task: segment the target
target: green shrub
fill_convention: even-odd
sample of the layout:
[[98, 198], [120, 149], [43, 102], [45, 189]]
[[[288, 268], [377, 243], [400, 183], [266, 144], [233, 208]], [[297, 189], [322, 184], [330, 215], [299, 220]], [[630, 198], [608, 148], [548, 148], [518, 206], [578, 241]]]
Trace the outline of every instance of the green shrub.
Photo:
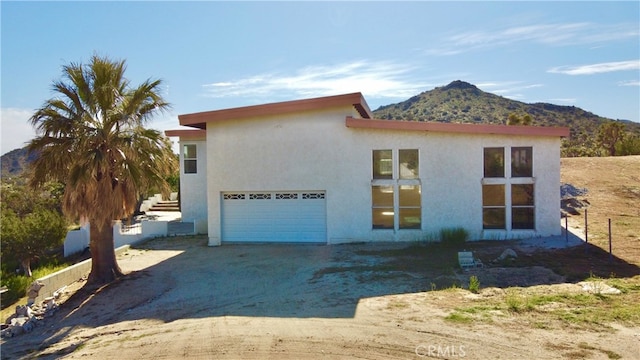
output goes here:
[[455, 311], [445, 317], [445, 320], [448, 321], [458, 323], [469, 323], [473, 321], [474, 320], [470, 317], [466, 315], [456, 311]]
[[7, 287], [8, 291], [2, 294], [2, 308], [13, 304], [21, 298], [26, 295], [26, 291], [28, 287], [33, 281], [32, 279], [22, 275], [9, 274], [2, 272], [2, 285]]
[[478, 293], [480, 287], [480, 283], [478, 277], [474, 275], [472, 275], [469, 279], [469, 290], [474, 293]]
[[443, 245], [447, 247], [461, 247], [468, 239], [469, 235], [467, 230], [463, 228], [459, 227], [457, 228], [446, 228], [440, 230], [440, 238]]
[[26, 291], [33, 281], [63, 269], [69, 266], [69, 263], [63, 263], [59, 264], [55, 261], [51, 261], [51, 263], [41, 265], [33, 271], [33, 277], [28, 277], [24, 275], [11, 273], [11, 272], [2, 271], [2, 286], [6, 286], [8, 290], [7, 292], [2, 294], [1, 304], [3, 309], [14, 304], [17, 301], [26, 295]]
[[519, 294], [519, 293], [512, 289], [508, 289], [506, 293], [505, 300], [506, 305], [508, 310], [517, 313], [521, 313], [528, 312], [534, 310], [534, 301], [528, 296]]

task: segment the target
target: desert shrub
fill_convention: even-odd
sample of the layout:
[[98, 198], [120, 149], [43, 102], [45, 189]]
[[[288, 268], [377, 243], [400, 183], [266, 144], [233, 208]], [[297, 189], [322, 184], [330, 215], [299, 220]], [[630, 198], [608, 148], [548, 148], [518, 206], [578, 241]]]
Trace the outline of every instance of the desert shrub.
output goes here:
[[20, 299], [25, 296], [28, 288], [33, 281], [68, 267], [71, 263], [66, 262], [60, 263], [54, 259], [50, 259], [48, 263], [44, 264], [40, 264], [37, 268], [33, 270], [33, 276], [29, 277], [22, 274], [13, 273], [4, 269], [2, 272], [2, 286], [7, 286], [7, 292], [2, 294], [1, 304], [3, 309], [16, 303]]
[[615, 145], [615, 151], [616, 155], [621, 156], [636, 155], [640, 155], [640, 136], [629, 134], [620, 142]]
[[26, 295], [26, 290], [33, 280], [25, 276], [3, 272], [2, 275], [2, 286], [7, 286], [7, 292], [2, 294], [2, 308], [13, 304], [22, 297]]
[[480, 283], [478, 277], [474, 275], [472, 275], [469, 279], [469, 290], [474, 293], [478, 293], [480, 287]]
[[440, 239], [443, 245], [447, 247], [459, 247], [463, 245], [468, 239], [469, 235], [467, 230], [458, 226], [457, 228], [446, 228], [440, 230]]

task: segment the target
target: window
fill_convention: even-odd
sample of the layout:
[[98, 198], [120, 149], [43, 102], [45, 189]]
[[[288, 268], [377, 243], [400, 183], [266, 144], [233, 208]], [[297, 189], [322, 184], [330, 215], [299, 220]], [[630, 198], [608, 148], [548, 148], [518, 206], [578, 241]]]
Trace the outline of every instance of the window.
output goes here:
[[[535, 230], [535, 212], [533, 166], [532, 147], [512, 147], [505, 152], [505, 148], [501, 147], [484, 148], [484, 176], [482, 188], [483, 205], [483, 229], [521, 230]], [[506, 161], [511, 163], [510, 173], [505, 174], [505, 155], [510, 156]]]
[[399, 150], [399, 179], [417, 179], [419, 171], [418, 164], [418, 149], [411, 149], [409, 150]]
[[506, 229], [505, 208], [505, 185], [499, 184], [497, 185], [483, 185], [482, 189], [483, 207], [483, 229]]
[[373, 229], [394, 229], [394, 186], [372, 186], [372, 211]]
[[421, 184], [419, 178], [419, 149], [401, 149], [399, 150], [373, 150], [372, 199], [372, 229], [421, 229]]
[[421, 229], [421, 189], [420, 185], [399, 185], [399, 229]]
[[511, 189], [512, 217], [511, 222], [512, 229], [535, 229], [534, 202], [534, 184], [512, 184]]
[[393, 169], [392, 150], [373, 150], [373, 179], [393, 179]]
[[511, 149], [511, 177], [532, 177], [532, 147], [515, 147]]
[[484, 178], [493, 178], [497, 177], [500, 178], [504, 177], [504, 148], [500, 147], [496, 148], [484, 148]]
[[183, 145], [183, 150], [184, 166], [183, 166], [185, 174], [193, 174], [197, 173], [197, 164], [196, 145], [194, 144]]

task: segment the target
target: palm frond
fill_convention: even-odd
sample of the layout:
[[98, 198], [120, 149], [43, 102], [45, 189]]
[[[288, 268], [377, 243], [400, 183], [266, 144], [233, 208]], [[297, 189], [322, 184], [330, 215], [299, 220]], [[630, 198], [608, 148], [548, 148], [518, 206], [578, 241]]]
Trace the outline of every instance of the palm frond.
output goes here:
[[161, 80], [148, 80], [132, 90], [124, 76], [125, 62], [94, 56], [88, 65], [73, 63], [63, 67], [63, 79], [54, 83], [53, 88], [59, 97], [49, 100], [29, 118], [37, 133], [37, 137], [30, 142], [28, 148], [41, 154], [33, 163], [32, 186], [38, 186], [49, 180], [56, 180], [65, 184], [65, 193], [63, 199], [63, 211], [73, 217], [85, 217], [100, 226], [109, 224], [112, 220], [128, 216], [133, 210], [140, 195], [152, 188], [167, 189], [166, 176], [177, 169], [177, 163], [169, 141], [159, 131], [142, 128], [143, 123], [160, 111], [166, 110], [170, 106], [159, 93]]

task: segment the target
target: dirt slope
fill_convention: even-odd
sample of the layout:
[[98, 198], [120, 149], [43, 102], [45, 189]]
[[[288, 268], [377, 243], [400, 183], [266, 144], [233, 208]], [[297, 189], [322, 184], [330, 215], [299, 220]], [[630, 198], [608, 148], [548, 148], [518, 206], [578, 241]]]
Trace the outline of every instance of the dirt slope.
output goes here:
[[[591, 204], [588, 208], [588, 241], [608, 251], [608, 219], [612, 219], [612, 245], [614, 254], [636, 265], [640, 265], [640, 156], [627, 156], [625, 157], [565, 158], [561, 159], [561, 181], [582, 188], [588, 188], [588, 193], [583, 197]], [[584, 212], [570, 218], [570, 224], [582, 230], [583, 234], [585, 229]]]

